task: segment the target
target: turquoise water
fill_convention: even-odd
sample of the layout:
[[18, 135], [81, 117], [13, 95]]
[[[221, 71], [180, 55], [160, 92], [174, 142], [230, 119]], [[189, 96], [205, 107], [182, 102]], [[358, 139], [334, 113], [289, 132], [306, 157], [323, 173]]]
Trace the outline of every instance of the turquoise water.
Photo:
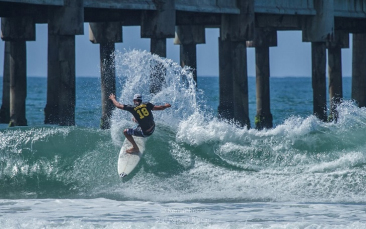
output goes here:
[[[132, 125], [130, 115], [120, 110], [114, 111], [111, 130], [98, 129], [101, 110], [100, 103], [100, 84], [98, 78], [77, 78], [76, 127], [63, 127], [43, 125], [43, 110], [46, 99], [46, 78], [28, 77], [27, 116], [29, 127], [8, 128], [3, 123], [0, 130], [0, 222], [1, 228], [365, 228], [366, 198], [366, 109], [357, 107], [349, 100], [351, 78], [343, 78], [345, 102], [338, 108], [340, 116], [337, 124], [320, 122], [312, 115], [312, 99], [311, 78], [271, 78], [271, 106], [275, 127], [269, 130], [242, 129], [216, 118], [216, 111], [218, 104], [218, 77], [199, 77], [197, 91], [190, 75], [189, 69], [181, 69], [176, 63], [153, 56], [146, 52], [132, 51], [125, 53], [116, 53], [117, 85], [117, 96], [121, 103], [128, 103], [134, 93], [141, 93], [145, 99], [157, 104], [172, 103], [172, 108], [154, 113], [157, 124], [156, 132], [146, 141], [146, 152], [141, 162], [131, 176], [121, 180], [117, 173], [117, 156], [124, 140], [122, 129]], [[166, 81], [162, 91], [155, 95], [148, 94], [150, 65], [157, 62], [164, 65], [167, 70]], [[250, 116], [253, 124], [255, 112], [255, 78], [249, 76]]]

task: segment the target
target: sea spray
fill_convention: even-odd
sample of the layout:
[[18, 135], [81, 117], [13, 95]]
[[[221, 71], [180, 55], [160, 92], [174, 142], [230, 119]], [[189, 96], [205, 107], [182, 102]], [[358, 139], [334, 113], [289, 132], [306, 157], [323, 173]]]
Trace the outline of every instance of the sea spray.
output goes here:
[[[169, 59], [161, 58], [145, 51], [140, 51], [134, 50], [127, 52], [115, 51], [115, 62], [118, 85], [122, 88], [120, 94], [117, 96], [120, 103], [125, 104], [132, 104], [132, 99], [134, 94], [138, 93], [142, 95], [143, 101], [149, 101], [154, 104], [159, 105], [170, 103], [172, 107], [162, 112], [158, 111], [154, 112], [155, 122], [176, 128], [182, 120], [184, 120], [191, 116], [194, 112], [203, 112], [200, 107], [200, 102], [196, 101], [203, 92], [197, 89], [192, 75], [192, 71], [189, 67], [182, 68], [176, 63]], [[120, 120], [131, 120], [131, 115], [127, 112], [122, 112], [116, 109], [112, 118], [112, 137], [116, 140], [121, 133], [122, 128], [129, 124]], [[164, 78], [161, 90], [156, 93], [150, 93], [151, 79], [151, 74], [163, 74]], [[121, 144], [117, 140], [116, 144]]]

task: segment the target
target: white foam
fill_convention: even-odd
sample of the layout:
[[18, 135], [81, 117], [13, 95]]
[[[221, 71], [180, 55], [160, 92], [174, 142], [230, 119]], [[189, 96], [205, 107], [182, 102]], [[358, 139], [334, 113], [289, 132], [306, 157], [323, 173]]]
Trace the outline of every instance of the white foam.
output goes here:
[[241, 203], [234, 202], [230, 203], [163, 203], [136, 201], [116, 201], [100, 198], [96, 199], [78, 199], [74, 200], [66, 199], [59, 200], [51, 199], [0, 201], [0, 223], [3, 228], [99, 228], [208, 228], [315, 228], [364, 228], [366, 223], [363, 221], [364, 211], [363, 205], [337, 204], [311, 203], [297, 203], [293, 202], [275, 203], [265, 203], [261, 202]]
[[318, 164], [312, 165], [309, 169], [310, 172], [327, 172], [347, 170], [359, 164], [366, 164], [366, 155], [365, 153], [357, 152], [348, 152], [346, 153], [339, 153], [341, 154], [338, 159], [330, 161], [322, 162]]

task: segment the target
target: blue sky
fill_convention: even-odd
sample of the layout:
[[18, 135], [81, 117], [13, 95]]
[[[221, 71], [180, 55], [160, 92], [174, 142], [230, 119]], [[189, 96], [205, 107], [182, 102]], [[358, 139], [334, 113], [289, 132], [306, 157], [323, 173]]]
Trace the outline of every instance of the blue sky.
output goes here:
[[[307, 42], [302, 42], [302, 36], [301, 31], [282, 31], [278, 33], [278, 47], [270, 47], [270, 68], [271, 76], [277, 77], [298, 76], [311, 76], [311, 44]], [[99, 68], [99, 44], [92, 44], [89, 40], [89, 34], [88, 23], [84, 23], [84, 35], [76, 35], [76, 76], [92, 76], [97, 77], [100, 75]], [[36, 41], [27, 42], [27, 76], [47, 76], [47, 24], [37, 24], [36, 29]], [[219, 29], [206, 29], [206, 44], [201, 44], [197, 45], [197, 70], [198, 76], [218, 76], [218, 43]], [[123, 51], [125, 49], [150, 50], [150, 43], [149, 39], [140, 38], [140, 27], [135, 26], [133, 27], [123, 27], [123, 43], [116, 44], [116, 49]], [[351, 76], [352, 70], [352, 48], [347, 49], [342, 49], [342, 66], [343, 76]], [[173, 39], [167, 39], [167, 57], [179, 63], [179, 46], [173, 44]], [[254, 48], [247, 48], [248, 60], [248, 76], [255, 76], [255, 59]], [[0, 75], [3, 75], [4, 42], [0, 40]], [[352, 47], [352, 42], [350, 38], [350, 47]]]

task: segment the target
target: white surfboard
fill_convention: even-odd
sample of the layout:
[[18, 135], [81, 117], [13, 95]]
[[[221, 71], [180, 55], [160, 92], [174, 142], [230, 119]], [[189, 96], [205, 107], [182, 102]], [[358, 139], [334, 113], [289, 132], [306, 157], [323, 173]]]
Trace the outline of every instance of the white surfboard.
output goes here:
[[145, 139], [141, 137], [134, 137], [135, 141], [138, 146], [140, 151], [136, 153], [126, 153], [126, 150], [131, 147], [133, 146], [131, 144], [126, 138], [122, 146], [119, 154], [118, 163], [118, 173], [121, 178], [125, 177], [126, 176], [132, 172], [139, 162], [145, 150]]

